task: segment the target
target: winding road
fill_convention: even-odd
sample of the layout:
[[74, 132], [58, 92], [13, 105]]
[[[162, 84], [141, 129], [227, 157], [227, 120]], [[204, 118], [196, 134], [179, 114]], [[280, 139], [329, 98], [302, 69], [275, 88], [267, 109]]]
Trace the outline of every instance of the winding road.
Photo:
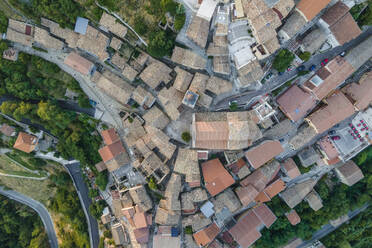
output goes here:
[[45, 227], [46, 232], [48, 236], [51, 248], [57, 248], [58, 246], [58, 242], [52, 219], [48, 211], [43, 204], [24, 195], [14, 191], [10, 190], [4, 190], [1, 186], [0, 188], [0, 194], [1, 194], [11, 199], [28, 206], [34, 210], [38, 213]]

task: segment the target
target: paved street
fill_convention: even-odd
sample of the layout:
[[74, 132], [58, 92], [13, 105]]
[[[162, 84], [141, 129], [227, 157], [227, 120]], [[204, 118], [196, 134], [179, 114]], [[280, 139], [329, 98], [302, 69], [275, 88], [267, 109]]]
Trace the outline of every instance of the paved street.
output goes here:
[[[330, 224], [325, 225], [319, 230], [314, 233], [312, 239], [304, 242], [300, 245], [296, 247], [298, 248], [303, 248], [308, 247], [316, 241], [326, 236], [330, 233], [334, 231], [344, 224], [345, 222], [340, 225], [335, 227]], [[362, 207], [348, 213], [349, 220], [351, 219], [363, 211], [367, 209], [369, 205], [367, 204]]]
[[43, 204], [15, 191], [9, 190], [4, 190], [1, 186], [0, 189], [0, 194], [1, 194], [11, 199], [21, 203], [30, 207], [36, 211], [39, 215], [45, 227], [47, 235], [48, 235], [49, 241], [51, 248], [57, 248], [58, 246], [58, 242], [52, 219], [48, 211]]
[[[229, 109], [228, 103], [233, 100], [237, 101], [238, 105], [244, 105], [248, 107], [256, 101], [252, 101], [252, 98], [269, 93], [282, 85], [297, 75], [297, 70], [291, 70], [293, 71], [285, 72], [283, 75], [274, 77], [269, 81], [265, 82], [262, 88], [257, 91], [244, 92], [240, 94], [225, 98], [216, 103], [211, 109], [212, 111], [225, 110]], [[317, 67], [318, 70], [321, 62], [326, 58], [330, 60], [339, 54], [343, 51], [346, 51], [357, 45], [367, 38], [372, 34], [372, 27], [370, 27], [355, 39], [347, 43], [342, 46], [337, 47], [326, 52], [312, 56], [310, 60], [304, 63], [305, 67], [308, 68], [314, 63]]]
[[86, 184], [85, 183], [81, 173], [80, 164], [81, 163], [72, 163], [74, 164], [69, 164], [64, 166], [68, 169], [70, 175], [71, 175], [82, 205], [83, 207], [84, 212], [87, 218], [90, 239], [91, 245], [92, 248], [97, 248], [99, 243], [99, 233], [98, 224], [96, 219], [90, 215], [89, 211], [89, 207], [92, 202], [89, 196], [88, 197], [89, 190]]

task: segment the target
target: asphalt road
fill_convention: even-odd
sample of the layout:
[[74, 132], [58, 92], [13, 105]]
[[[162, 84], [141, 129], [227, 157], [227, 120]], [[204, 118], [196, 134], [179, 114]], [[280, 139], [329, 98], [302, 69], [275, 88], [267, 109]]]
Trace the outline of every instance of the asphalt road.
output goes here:
[[[319, 230], [314, 233], [312, 239], [304, 242], [300, 245], [296, 247], [298, 248], [305, 248], [310, 246], [315, 242], [326, 236], [330, 233], [334, 231], [344, 224], [345, 222], [340, 225], [335, 227], [330, 224], [325, 225]], [[365, 210], [369, 205], [367, 204], [362, 207], [348, 213], [349, 220], [356, 216], [357, 215], [361, 212]]]
[[80, 163], [74, 163], [72, 164], [65, 165], [65, 166], [73, 180], [76, 189], [84, 211], [87, 221], [90, 240], [91, 246], [93, 248], [98, 248], [99, 242], [99, 233], [98, 224], [96, 219], [90, 215], [89, 211], [89, 207], [92, 203], [91, 199], [88, 195], [89, 191], [87, 186], [84, 181], [82, 174], [81, 175]]
[[45, 227], [47, 235], [48, 235], [49, 241], [51, 248], [57, 248], [58, 246], [58, 242], [52, 219], [48, 211], [44, 206], [44, 205], [39, 202], [32, 199], [24, 195], [14, 191], [10, 190], [4, 190], [1, 186], [0, 188], [0, 194], [1, 194], [11, 199], [21, 203], [30, 207], [38, 213]]
[[[297, 70], [291, 70], [293, 71], [285, 72], [283, 75], [274, 77], [268, 81], [266, 81], [262, 88], [256, 91], [250, 91], [231, 96], [221, 100], [211, 107], [211, 111], [225, 110], [229, 109], [229, 101], [237, 101], [238, 105], [241, 106], [243, 105], [248, 106], [256, 102], [251, 100], [258, 96], [267, 94], [279, 87], [297, 75]], [[327, 58], [330, 60], [339, 54], [343, 51], [347, 51], [354, 47], [360, 43], [371, 35], [372, 35], [372, 27], [370, 27], [355, 39], [347, 43], [342, 46], [339, 46], [328, 51], [311, 57], [310, 60], [302, 64], [307, 68], [314, 64], [319, 70], [321, 61]]]

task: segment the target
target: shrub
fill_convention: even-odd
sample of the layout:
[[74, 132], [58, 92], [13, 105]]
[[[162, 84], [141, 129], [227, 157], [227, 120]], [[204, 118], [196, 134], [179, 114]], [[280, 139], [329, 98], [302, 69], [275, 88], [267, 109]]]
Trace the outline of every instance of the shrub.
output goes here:
[[158, 188], [154, 178], [152, 176], [149, 180], [148, 185], [151, 190], [157, 190]]
[[310, 59], [311, 55], [311, 53], [307, 51], [304, 52], [299, 54], [299, 58], [303, 60], [304, 61], [308, 61]]
[[185, 14], [177, 14], [175, 17], [174, 27], [177, 32], [181, 30], [184, 25], [186, 17]]
[[279, 51], [277, 56], [275, 58], [273, 64], [273, 68], [280, 72], [284, 72], [289, 66], [293, 60], [294, 59], [294, 55], [287, 49], [283, 49]]
[[192, 235], [193, 234], [192, 227], [190, 226], [186, 226], [184, 229], [185, 234], [189, 234]]
[[238, 108], [238, 104], [236, 102], [232, 102], [229, 107], [231, 111], [236, 111]]
[[190, 143], [191, 137], [191, 136], [189, 132], [183, 132], [181, 136], [182, 140], [188, 143], [189, 141]]

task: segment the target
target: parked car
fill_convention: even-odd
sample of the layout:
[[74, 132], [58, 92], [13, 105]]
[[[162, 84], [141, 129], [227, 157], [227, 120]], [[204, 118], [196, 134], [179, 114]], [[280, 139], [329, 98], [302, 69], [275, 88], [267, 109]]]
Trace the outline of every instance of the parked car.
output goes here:
[[324, 66], [328, 63], [329, 59], [328, 58], [324, 59], [321, 63], [321, 66]]
[[332, 136], [331, 139], [334, 140], [340, 140], [340, 136]]
[[287, 70], [287, 71], [291, 71], [296, 67], [292, 65], [288, 67]]
[[302, 66], [297, 67], [297, 70], [298, 72], [303, 71], [305, 70], [305, 66], [304, 65], [300, 65]]
[[316, 67], [316, 65], [314, 64], [310, 66], [309, 69], [311, 71], [315, 71]]
[[97, 103], [98, 102], [93, 101], [95, 100], [89, 99], [89, 102], [92, 107], [96, 107]]
[[344, 51], [339, 54], [342, 58], [343, 57], [346, 55], [346, 52]]
[[336, 134], [336, 131], [334, 130], [332, 130], [328, 132], [330, 133], [328, 134], [332, 135]]
[[280, 76], [284, 74], [284, 72], [280, 72], [278, 73]]

